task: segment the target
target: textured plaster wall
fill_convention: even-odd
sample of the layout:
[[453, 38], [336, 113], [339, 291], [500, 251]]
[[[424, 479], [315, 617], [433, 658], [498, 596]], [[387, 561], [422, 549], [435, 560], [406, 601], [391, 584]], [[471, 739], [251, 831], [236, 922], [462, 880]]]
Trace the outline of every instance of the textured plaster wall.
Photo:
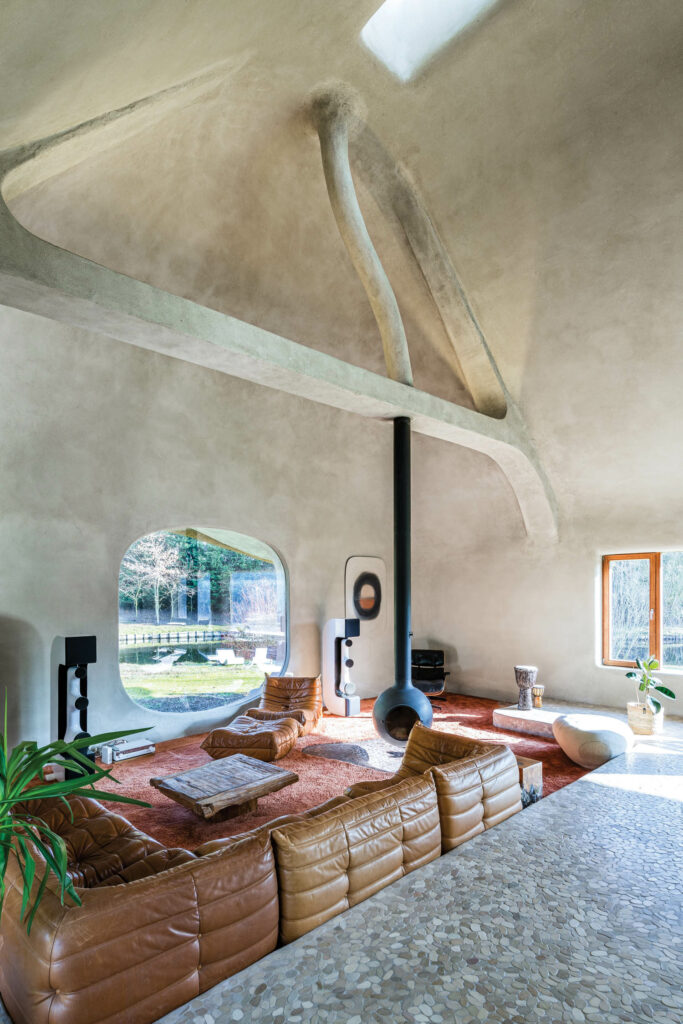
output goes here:
[[55, 679], [50, 676], [51, 650], [55, 636], [94, 633], [98, 639], [98, 662], [91, 672], [91, 731], [151, 724], [156, 738], [201, 730], [225, 714], [160, 715], [133, 706], [122, 688], [117, 667], [117, 584], [119, 561], [132, 540], [154, 529], [197, 522], [231, 529], [265, 540], [279, 552], [289, 572], [291, 605], [291, 671], [298, 675], [319, 671], [320, 628], [327, 617], [344, 614], [344, 564], [350, 554], [378, 554], [391, 564], [391, 426], [367, 421], [26, 314], [0, 309], [0, 346], [3, 371], [0, 387], [0, 682], [8, 687], [15, 736], [46, 738]]
[[[152, 529], [198, 521], [247, 533], [269, 542], [281, 555], [289, 571], [291, 602], [291, 672], [318, 672], [320, 627], [328, 616], [343, 614], [343, 567], [349, 554], [378, 554], [386, 560], [391, 592], [391, 431], [388, 424], [368, 421], [25, 314], [0, 311], [0, 480], [0, 678], [9, 691], [13, 736], [47, 738], [54, 702], [53, 642], [56, 636], [93, 632], [98, 636], [99, 659], [92, 672], [92, 730], [151, 724], [156, 738], [200, 731], [223, 714], [169, 716], [149, 713], [132, 704], [122, 690], [117, 665], [117, 577], [120, 558], [132, 540]], [[417, 435], [413, 444], [413, 622], [416, 645], [445, 647], [452, 690], [510, 699], [516, 694], [512, 666], [519, 661], [538, 663], [550, 696], [622, 706], [632, 695], [621, 670], [598, 667], [597, 577], [601, 552], [681, 546], [681, 538], [667, 508], [633, 528], [617, 517], [562, 524], [560, 545], [532, 545], [526, 540], [513, 494], [498, 468], [487, 457]], [[683, 696], [683, 687], [672, 677], [668, 683]]]
[[[635, 696], [633, 686], [625, 678], [626, 669], [601, 666], [601, 555], [607, 553], [680, 549], [683, 545], [680, 527], [670, 508], [663, 507], [633, 524], [615, 502], [610, 515], [561, 520], [559, 544], [531, 544], [523, 533], [507, 483], [494, 465], [481, 455], [419, 438], [415, 446], [413, 573], [413, 625], [416, 639], [422, 644], [446, 648], [450, 670], [449, 689], [517, 702], [513, 665], [521, 663], [537, 664], [549, 698], [622, 707]], [[683, 672], [660, 673], [679, 697], [675, 703], [665, 702], [668, 713], [683, 715]]]

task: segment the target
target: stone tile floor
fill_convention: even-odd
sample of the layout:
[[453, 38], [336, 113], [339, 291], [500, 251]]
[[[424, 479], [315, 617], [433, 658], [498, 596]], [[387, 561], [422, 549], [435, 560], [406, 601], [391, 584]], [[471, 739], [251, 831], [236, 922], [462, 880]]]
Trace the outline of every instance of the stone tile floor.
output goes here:
[[163, 1024], [294, 1024], [313, 1022], [336, 1024], [470, 1024], [534, 1024], [538, 1022], [622, 1024], [679, 1024], [683, 1019], [680, 967], [683, 927], [681, 918], [683, 811], [683, 740], [676, 736], [649, 741], [408, 877], [164, 1017]]
[[[401, 881], [162, 1018], [163, 1024], [303, 1024], [307, 1022], [337, 1024], [515, 1024], [600, 1022], [604, 1024], [682, 1024], [683, 1010], [680, 970], [682, 939], [683, 729], [678, 728], [611, 762]], [[0, 1008], [0, 1021], [10, 1021]]]

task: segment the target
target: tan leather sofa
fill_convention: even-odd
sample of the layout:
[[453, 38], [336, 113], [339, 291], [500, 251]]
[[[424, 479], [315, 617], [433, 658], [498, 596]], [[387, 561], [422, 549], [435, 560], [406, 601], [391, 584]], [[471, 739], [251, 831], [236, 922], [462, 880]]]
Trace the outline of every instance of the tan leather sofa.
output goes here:
[[166, 848], [96, 801], [77, 797], [70, 802], [74, 820], [60, 800], [27, 805], [65, 839], [69, 869], [83, 906], [61, 905], [56, 891], [47, 889], [29, 936], [20, 920], [21, 880], [13, 857], [6, 873], [7, 892], [0, 924], [0, 992], [15, 1024], [148, 1024], [273, 950], [279, 942], [287, 943], [446, 851], [522, 809], [516, 761], [507, 748], [479, 744], [415, 726], [398, 775], [378, 784], [366, 783], [300, 815], [287, 816], [243, 836], [210, 841], [193, 851]]
[[272, 846], [267, 832], [239, 837], [216, 852], [168, 850], [92, 799], [71, 800], [74, 822], [61, 801], [27, 805], [65, 839], [70, 870], [83, 906], [61, 905], [57, 893], [50, 887], [41, 902], [29, 937], [20, 919], [21, 883], [14, 859], [10, 860], [6, 877], [8, 888], [0, 925], [0, 992], [13, 1020], [20, 1024], [147, 1024], [275, 948], [278, 934], [278, 890]]
[[259, 706], [232, 720], [229, 725], [211, 730], [201, 745], [214, 758], [222, 758], [238, 752], [265, 761], [273, 761], [285, 756], [294, 745], [298, 736], [306, 735], [316, 728], [322, 716], [322, 693], [320, 677], [283, 677], [266, 675], [263, 694]]
[[299, 937], [325, 921], [362, 901], [404, 875], [439, 857], [441, 853], [441, 833], [435, 785], [429, 774], [406, 780], [388, 790], [353, 799], [310, 820], [287, 824], [273, 829], [272, 838], [276, 854], [280, 896], [280, 937], [283, 944]]
[[266, 675], [263, 693], [258, 707], [249, 709], [245, 715], [263, 722], [289, 717], [294, 718], [303, 725], [302, 735], [307, 735], [316, 728], [322, 716], [323, 707], [321, 677], [284, 677]]
[[522, 809], [517, 761], [509, 748], [427, 728], [418, 723], [411, 731], [400, 767], [395, 774], [386, 780], [359, 783], [346, 789], [345, 795], [352, 797], [385, 791], [408, 778], [430, 773], [435, 783], [441, 823], [443, 852], [447, 852], [483, 831], [496, 825]]

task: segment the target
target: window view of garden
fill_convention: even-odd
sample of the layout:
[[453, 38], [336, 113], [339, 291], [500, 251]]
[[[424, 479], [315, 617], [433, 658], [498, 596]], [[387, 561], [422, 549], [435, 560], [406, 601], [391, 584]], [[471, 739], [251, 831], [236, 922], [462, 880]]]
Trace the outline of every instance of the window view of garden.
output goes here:
[[152, 710], [173, 712], [198, 711], [230, 703], [261, 685], [265, 673], [277, 673], [284, 668], [287, 646], [285, 573], [275, 553], [260, 541], [227, 531], [189, 528], [152, 533], [133, 543], [122, 560], [119, 578], [119, 660], [122, 683], [133, 700]]
[[616, 559], [610, 563], [611, 615], [611, 658], [618, 661], [633, 661], [637, 658], [646, 658], [650, 651], [650, 559]]
[[674, 667], [683, 667], [683, 551], [678, 551], [662, 552], [661, 561], [662, 591], [662, 664]]
[[[611, 557], [609, 564], [609, 581], [610, 633], [609, 658], [616, 661], [631, 662], [652, 654], [661, 659], [662, 665], [674, 668], [683, 667], [683, 551], [670, 551], [659, 554], [654, 553], [641, 557]], [[653, 622], [659, 627], [661, 651], [656, 650], [653, 641]], [[651, 579], [654, 573], [655, 581], [659, 575], [660, 588], [654, 587], [654, 595], [651, 602]]]

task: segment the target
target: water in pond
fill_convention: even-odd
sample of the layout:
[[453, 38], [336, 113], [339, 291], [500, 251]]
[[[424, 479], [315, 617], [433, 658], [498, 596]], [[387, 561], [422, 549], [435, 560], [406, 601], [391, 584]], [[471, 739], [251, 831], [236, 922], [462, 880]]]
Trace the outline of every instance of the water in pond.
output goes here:
[[243, 698], [252, 690], [260, 686], [264, 673], [273, 663], [260, 664], [270, 649], [266, 647], [246, 649], [244, 656], [235, 654], [235, 645], [225, 638], [221, 641], [191, 643], [177, 642], [148, 645], [120, 645], [119, 658], [123, 683], [133, 700], [151, 710], [171, 712], [200, 711], [222, 706]]
[[[229, 664], [231, 656], [222, 652], [232, 651], [234, 657], [234, 650], [230, 648], [227, 641], [222, 641], [195, 643], [177, 643], [154, 645], [120, 645], [119, 650], [119, 661], [123, 663], [129, 663], [152, 666], [161, 664], [170, 665], [182, 663], [207, 664]], [[239, 664], [236, 660], [233, 664]]]

